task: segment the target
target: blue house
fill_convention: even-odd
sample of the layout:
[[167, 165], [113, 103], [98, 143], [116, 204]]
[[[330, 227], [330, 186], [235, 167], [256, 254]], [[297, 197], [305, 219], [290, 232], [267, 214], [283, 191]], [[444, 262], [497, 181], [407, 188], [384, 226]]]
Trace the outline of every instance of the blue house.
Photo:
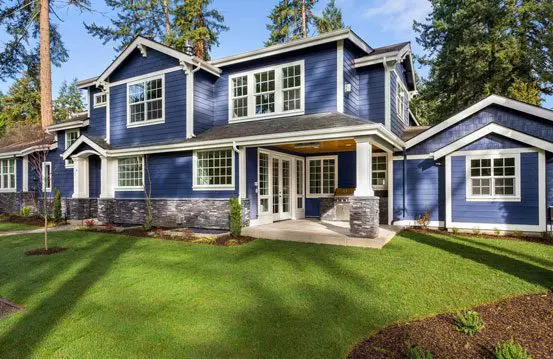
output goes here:
[[88, 94], [88, 110], [71, 121], [53, 125], [48, 131], [55, 136], [40, 179], [29, 166], [29, 157], [36, 149], [30, 145], [0, 149], [0, 212], [16, 212], [26, 203], [29, 192], [60, 190], [65, 214], [71, 219], [96, 218], [104, 222], [142, 224], [151, 206], [155, 225], [226, 229], [229, 225], [229, 198], [240, 198], [247, 226], [309, 217], [332, 220], [350, 220], [353, 235], [375, 237], [379, 224], [413, 225], [422, 214], [429, 213], [432, 226], [541, 232], [546, 230], [546, 209], [553, 199], [553, 194], [548, 185], [553, 179], [553, 165], [549, 165], [553, 146], [553, 111], [493, 95], [430, 129], [420, 127], [409, 110], [409, 99], [417, 92], [409, 42], [374, 49], [348, 28], [211, 61], [206, 61], [138, 36], [100, 76], [78, 82]]

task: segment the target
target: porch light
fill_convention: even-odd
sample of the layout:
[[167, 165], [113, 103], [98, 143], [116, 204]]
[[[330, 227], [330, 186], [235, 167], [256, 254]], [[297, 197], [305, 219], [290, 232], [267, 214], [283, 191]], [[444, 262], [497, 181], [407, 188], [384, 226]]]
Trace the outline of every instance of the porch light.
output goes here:
[[311, 142], [307, 143], [299, 143], [294, 145], [294, 147], [298, 149], [313, 148], [320, 148], [320, 142]]

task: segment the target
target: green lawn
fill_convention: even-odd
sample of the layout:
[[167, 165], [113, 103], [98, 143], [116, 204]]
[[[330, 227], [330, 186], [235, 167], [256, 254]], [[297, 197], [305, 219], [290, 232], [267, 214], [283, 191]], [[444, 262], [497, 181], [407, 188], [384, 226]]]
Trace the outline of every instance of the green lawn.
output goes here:
[[41, 235], [24, 235], [0, 238], [0, 296], [25, 306], [25, 310], [0, 321], [0, 357], [75, 357], [157, 358], [162, 357], [273, 357], [342, 358], [360, 340], [376, 329], [396, 321], [403, 321], [524, 293], [541, 292], [553, 287], [553, 246], [522, 242], [450, 237], [406, 232], [392, 240], [383, 250], [378, 250], [260, 240], [238, 247], [220, 247], [80, 232], [50, 233], [51, 245], [70, 247], [68, 252], [46, 257], [24, 257], [22, 252], [41, 245]]
[[0, 233], [3, 232], [12, 231], [31, 230], [39, 228], [40, 227], [30, 225], [15, 223], [8, 222], [4, 222], [0, 221]]

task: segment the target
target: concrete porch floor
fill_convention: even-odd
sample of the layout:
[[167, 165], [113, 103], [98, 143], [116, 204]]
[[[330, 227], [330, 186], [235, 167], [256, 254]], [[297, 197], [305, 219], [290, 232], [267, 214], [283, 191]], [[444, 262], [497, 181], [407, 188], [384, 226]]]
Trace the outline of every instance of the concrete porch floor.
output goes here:
[[349, 234], [349, 223], [340, 221], [321, 221], [313, 219], [303, 219], [301, 220], [292, 220], [284, 221], [244, 228], [242, 231], [242, 235], [258, 238], [277, 240], [337, 245], [371, 248], [381, 249], [386, 244], [398, 233], [404, 228], [400, 226], [381, 225], [378, 237], [373, 239], [352, 237]]

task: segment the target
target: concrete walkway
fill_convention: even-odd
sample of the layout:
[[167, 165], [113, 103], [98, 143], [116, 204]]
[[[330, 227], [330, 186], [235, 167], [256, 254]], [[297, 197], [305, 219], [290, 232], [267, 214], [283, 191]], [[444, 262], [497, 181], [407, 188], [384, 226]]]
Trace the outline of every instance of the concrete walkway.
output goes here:
[[384, 225], [380, 226], [379, 235], [376, 239], [351, 237], [349, 234], [349, 223], [338, 221], [323, 221], [304, 219], [302, 220], [293, 220], [285, 221], [245, 228], [241, 231], [243, 235], [258, 238], [277, 240], [337, 245], [371, 248], [380, 249], [386, 244], [398, 233], [404, 228], [400, 226], [392, 226]]
[[[5, 236], [17, 235], [22, 234], [27, 234], [42, 233], [44, 232], [44, 228], [36, 228], [38, 229], [28, 230], [12, 231], [0, 232], [0, 237]], [[77, 229], [77, 226], [71, 225], [62, 225], [64, 226], [60, 226], [52, 227], [48, 228], [48, 232], [72, 231]]]

